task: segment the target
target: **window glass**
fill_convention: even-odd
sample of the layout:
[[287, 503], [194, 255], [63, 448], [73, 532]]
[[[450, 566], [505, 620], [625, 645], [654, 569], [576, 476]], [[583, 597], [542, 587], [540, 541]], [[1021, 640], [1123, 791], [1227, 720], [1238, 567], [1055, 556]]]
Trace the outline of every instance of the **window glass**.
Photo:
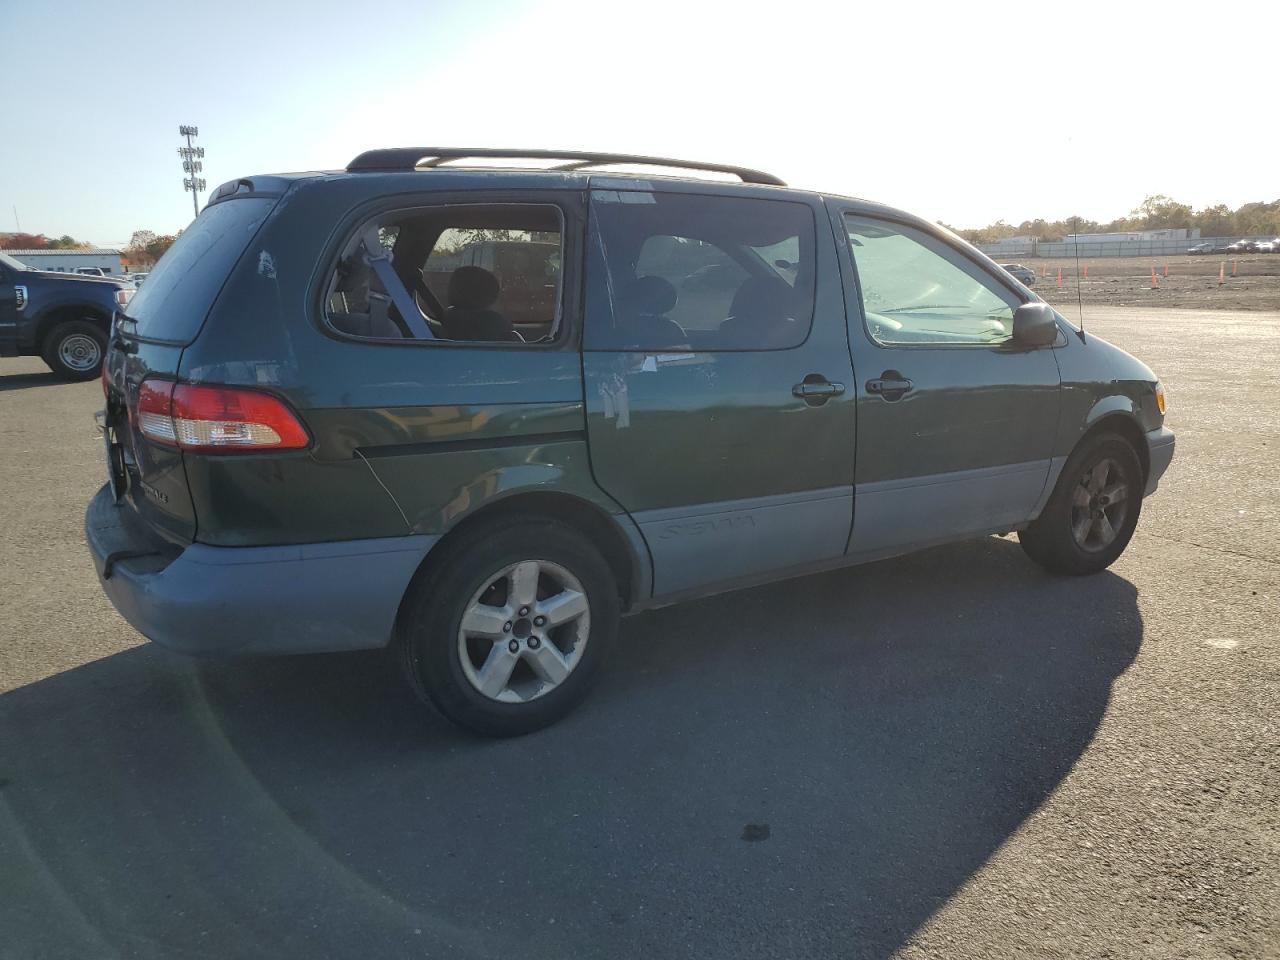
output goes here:
[[586, 348], [610, 350], [699, 351], [781, 349], [796, 346], [807, 337], [813, 312], [815, 230], [812, 212], [806, 205], [782, 201], [653, 193], [600, 193], [592, 201], [592, 268], [603, 272], [605, 281], [589, 284]]
[[510, 319], [515, 329], [525, 331], [537, 328], [543, 332], [553, 323], [559, 284], [560, 258], [559, 232], [467, 229], [450, 227], [443, 232], [428, 255], [423, 270], [424, 280], [442, 302], [447, 302], [449, 285], [453, 272], [463, 266], [477, 267], [492, 273], [498, 281], [499, 294], [493, 309]]
[[868, 332], [877, 342], [888, 345], [913, 344], [997, 344], [1011, 339], [1013, 313], [1016, 303], [1011, 293], [997, 292], [995, 285], [978, 278], [980, 272], [943, 244], [919, 232], [889, 223], [847, 215], [845, 219], [850, 247], [858, 275]]
[[230, 272], [275, 204], [275, 199], [250, 196], [209, 204], [161, 258], [152, 271], [144, 290], [140, 288], [128, 305], [127, 316], [135, 321], [137, 336], [187, 344], [194, 339]]
[[329, 324], [341, 333], [383, 339], [430, 339], [455, 342], [529, 343], [554, 341], [558, 328], [562, 254], [561, 217], [557, 206], [528, 204], [468, 204], [404, 211], [363, 227], [349, 244], [331, 282], [326, 314]]

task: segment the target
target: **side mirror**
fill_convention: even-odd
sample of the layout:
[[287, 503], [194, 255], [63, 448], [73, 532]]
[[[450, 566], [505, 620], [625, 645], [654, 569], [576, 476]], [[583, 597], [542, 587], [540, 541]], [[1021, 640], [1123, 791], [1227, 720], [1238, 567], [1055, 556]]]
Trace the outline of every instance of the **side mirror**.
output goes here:
[[1054, 312], [1049, 305], [1041, 302], [1033, 302], [1021, 305], [1014, 311], [1013, 320], [1012, 341], [1015, 345], [1026, 348], [1034, 348], [1048, 346], [1056, 342], [1059, 330]]

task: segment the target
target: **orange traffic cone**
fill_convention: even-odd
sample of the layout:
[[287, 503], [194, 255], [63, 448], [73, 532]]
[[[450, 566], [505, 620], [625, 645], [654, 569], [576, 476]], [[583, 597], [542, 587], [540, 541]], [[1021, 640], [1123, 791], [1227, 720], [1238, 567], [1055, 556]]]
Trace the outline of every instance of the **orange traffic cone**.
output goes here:
[[1169, 273], [1169, 269], [1167, 261], [1164, 266], [1163, 277], [1167, 280]]
[[1233, 277], [1237, 276], [1237, 272], [1238, 262], [1237, 260], [1233, 260], [1233, 266], [1231, 275]]
[[1218, 286], [1221, 287], [1225, 282], [1225, 261], [1220, 266], [1220, 270], [1218, 282]]
[[1083, 269], [1083, 278], [1086, 279], [1088, 278], [1088, 269], [1089, 271], [1088, 265], [1085, 265]]
[[1056, 283], [1057, 289], [1061, 290], [1063, 287], [1063, 279], [1062, 270], [1060, 266], [1057, 273]]
[[1158, 289], [1158, 279], [1154, 265], [1151, 270], [1151, 289]]

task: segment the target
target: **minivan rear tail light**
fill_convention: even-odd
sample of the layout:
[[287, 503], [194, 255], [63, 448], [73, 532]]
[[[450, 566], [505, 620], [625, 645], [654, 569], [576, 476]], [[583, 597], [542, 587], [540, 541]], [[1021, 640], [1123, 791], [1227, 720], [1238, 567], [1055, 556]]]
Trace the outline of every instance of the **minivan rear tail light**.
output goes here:
[[177, 443], [171, 411], [172, 394], [175, 383], [168, 381], [144, 380], [139, 386], [136, 411], [136, 421], [139, 431], [147, 438], [157, 442], [172, 445]]
[[154, 441], [192, 451], [225, 452], [304, 448], [310, 443], [306, 431], [297, 417], [283, 401], [267, 393], [232, 387], [197, 385], [147, 380], [140, 385], [137, 409], [137, 424], [143, 435]]

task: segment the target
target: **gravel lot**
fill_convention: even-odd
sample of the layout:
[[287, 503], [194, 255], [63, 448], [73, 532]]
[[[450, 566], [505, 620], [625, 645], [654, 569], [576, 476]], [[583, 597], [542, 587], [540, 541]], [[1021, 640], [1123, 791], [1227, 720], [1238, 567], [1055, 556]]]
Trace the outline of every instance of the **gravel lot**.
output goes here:
[[92, 420], [98, 384], [57, 385], [36, 361], [0, 361], [0, 896], [2, 958], [657, 957], [1280, 957], [1280, 646], [1280, 424], [1280, 314], [1089, 308], [1088, 327], [1146, 359], [1165, 378], [1179, 456], [1113, 572], [1077, 581], [1050, 578], [1029, 563], [1013, 541], [995, 538], [645, 614], [625, 622], [621, 653], [589, 703], [561, 725], [516, 742], [476, 742], [421, 713], [381, 654], [198, 663], [141, 643], [102, 597], [81, 540], [82, 507], [104, 476]]
[[[1176, 254], [1158, 257], [1080, 258], [1078, 278], [1075, 258], [1026, 259], [1023, 264], [1036, 272], [1034, 290], [1073, 320], [1077, 317], [1077, 304], [1138, 307], [1273, 312], [1280, 310], [1280, 256], [1272, 254], [1189, 256]], [[1060, 269], [1063, 277], [1062, 290], [1057, 289], [1057, 274]], [[1157, 288], [1151, 288], [1151, 271], [1157, 273]]]

